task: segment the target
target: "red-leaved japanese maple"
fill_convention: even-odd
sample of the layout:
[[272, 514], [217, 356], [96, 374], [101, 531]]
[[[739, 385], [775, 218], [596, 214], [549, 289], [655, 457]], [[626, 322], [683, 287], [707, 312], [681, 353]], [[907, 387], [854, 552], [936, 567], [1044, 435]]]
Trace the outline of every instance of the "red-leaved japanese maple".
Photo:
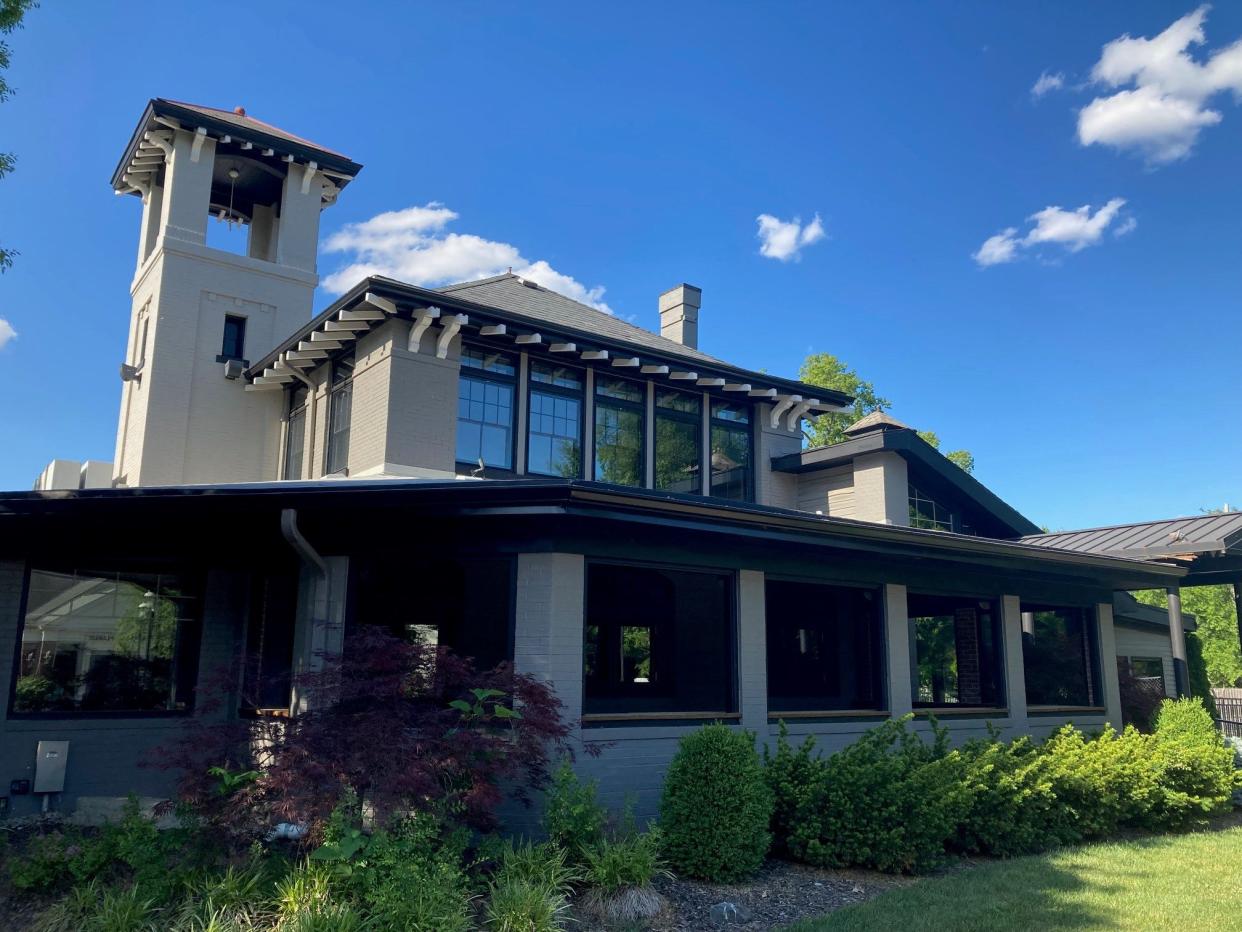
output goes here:
[[[290, 718], [244, 721], [207, 714], [197, 716], [164, 765], [181, 769], [180, 798], [213, 822], [237, 831], [252, 831], [279, 821], [306, 824], [313, 839], [347, 788], [353, 790], [381, 825], [391, 814], [429, 808], [480, 828], [494, 827], [497, 808], [506, 796], [529, 802], [529, 792], [547, 782], [549, 755], [564, 753], [569, 727], [561, 720], [561, 703], [547, 685], [504, 664], [483, 672], [447, 649], [410, 643], [376, 627], [361, 627], [346, 638], [341, 656], [324, 662], [322, 671], [299, 676], [294, 684], [307, 709]], [[211, 768], [256, 772], [249, 779], [225, 781]]]

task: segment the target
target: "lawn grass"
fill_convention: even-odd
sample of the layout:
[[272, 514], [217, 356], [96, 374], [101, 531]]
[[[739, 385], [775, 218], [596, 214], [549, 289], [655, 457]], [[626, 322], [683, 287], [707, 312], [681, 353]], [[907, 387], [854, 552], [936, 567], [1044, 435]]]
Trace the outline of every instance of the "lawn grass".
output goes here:
[[845, 930], [961, 930], [1086, 930], [1117, 929], [1242, 931], [1242, 829], [1238, 828], [1086, 846], [1034, 857], [993, 862], [928, 879], [861, 904], [789, 927], [789, 932], [841, 932]]

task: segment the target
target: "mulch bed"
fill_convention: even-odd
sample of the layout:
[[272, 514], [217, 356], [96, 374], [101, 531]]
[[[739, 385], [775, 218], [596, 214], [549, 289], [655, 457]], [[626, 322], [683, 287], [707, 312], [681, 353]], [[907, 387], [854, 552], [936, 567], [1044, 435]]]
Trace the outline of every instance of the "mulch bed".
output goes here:
[[[677, 879], [663, 879], [654, 884], [669, 904], [665, 913], [648, 924], [627, 927], [627, 932], [699, 932], [716, 928], [755, 932], [779, 928], [797, 920], [819, 916], [850, 904], [862, 902], [889, 890], [915, 882], [913, 878], [850, 870], [824, 870], [784, 861], [771, 860], [748, 882], [736, 884], [713, 884]], [[743, 907], [750, 912], [750, 922], [717, 926], [709, 914], [713, 905], [727, 901]], [[579, 921], [571, 927], [584, 932], [607, 932], [607, 928], [578, 915]]]

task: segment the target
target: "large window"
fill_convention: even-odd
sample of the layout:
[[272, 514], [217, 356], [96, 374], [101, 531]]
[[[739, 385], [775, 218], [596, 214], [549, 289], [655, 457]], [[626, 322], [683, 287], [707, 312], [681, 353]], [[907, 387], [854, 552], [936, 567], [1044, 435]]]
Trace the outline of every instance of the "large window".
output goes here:
[[655, 430], [655, 488], [663, 490], [696, 494], [702, 490], [701, 478], [702, 466], [701, 446], [702, 424], [702, 396], [669, 389], [657, 389], [655, 400], [656, 411]]
[[401, 555], [351, 558], [351, 592], [355, 593], [352, 617], [354, 623], [384, 627], [394, 634], [424, 644], [448, 647], [460, 656], [472, 658], [478, 670], [489, 669], [504, 661], [512, 661], [512, 616], [514, 600], [515, 563], [511, 557], [474, 554], [459, 557], [440, 554], [424, 559]]
[[287, 713], [292, 705], [293, 652], [299, 575], [296, 565], [279, 570], [256, 574], [252, 585], [249, 617], [247, 623], [242, 685], [239, 706], [244, 713]]
[[881, 599], [877, 589], [834, 586], [768, 579], [766, 583], [766, 607], [768, 702], [770, 712], [850, 710], [877, 710], [885, 707], [882, 688], [883, 650]]
[[467, 471], [495, 469], [509, 471], [513, 469], [516, 358], [509, 354], [480, 347], [466, 346], [462, 348], [459, 390], [456, 447], [456, 459], [460, 470]]
[[352, 351], [337, 358], [332, 364], [331, 385], [329, 400], [328, 438], [326, 456], [325, 471], [328, 475], [344, 472], [348, 466], [352, 411], [352, 394], [355, 359]]
[[711, 406], [711, 478], [710, 495], [715, 497], [750, 501], [753, 497], [751, 410], [750, 406], [714, 400]]
[[910, 482], [908, 487], [910, 527], [945, 531], [952, 531], [952, 513], [947, 507], [933, 499]]
[[584, 653], [585, 713], [598, 715], [683, 713], [700, 715], [732, 713], [735, 707], [734, 665], [733, 574], [596, 563], [588, 566]]
[[190, 706], [197, 674], [200, 635], [197, 598], [186, 578], [174, 575], [125, 572], [31, 570], [12, 708], [15, 713], [117, 713], [186, 711]]
[[1094, 610], [1082, 607], [1031, 606], [1023, 604], [1023, 654], [1026, 690], [1028, 705], [1094, 707], [1101, 704], [1098, 682], [1099, 665]]
[[287, 480], [303, 479], [303, 468], [306, 428], [308, 388], [303, 384], [289, 394], [289, 410], [287, 422], [283, 478]]
[[912, 682], [914, 705], [918, 707], [974, 707], [1003, 705], [1003, 689], [1001, 673], [1001, 641], [997, 606], [990, 600], [909, 593], [907, 606], [912, 654]]
[[630, 486], [641, 486], [645, 484], [645, 384], [601, 375], [595, 381], [594, 418], [594, 478], [599, 481]]
[[582, 452], [581, 448], [583, 371], [531, 360], [529, 384], [529, 422], [527, 452], [527, 473], [578, 479], [582, 473]]

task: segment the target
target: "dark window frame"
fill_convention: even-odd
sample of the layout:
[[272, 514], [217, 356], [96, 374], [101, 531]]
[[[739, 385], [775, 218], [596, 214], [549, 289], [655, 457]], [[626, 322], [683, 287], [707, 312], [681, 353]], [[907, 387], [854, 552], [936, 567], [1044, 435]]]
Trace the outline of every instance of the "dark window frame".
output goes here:
[[[245, 342], [248, 318], [242, 315], [232, 314], [225, 314], [221, 348], [221, 352], [216, 358], [217, 363], [237, 360], [248, 366], [248, 361], [245, 356]], [[230, 331], [231, 327], [237, 332], [231, 336]]]
[[[305, 449], [307, 418], [309, 405], [309, 388], [305, 385], [299, 385], [287, 392], [287, 403], [286, 428], [284, 444], [284, 459], [282, 464], [281, 475], [283, 480], [302, 480], [305, 466]], [[297, 452], [298, 475], [290, 475], [293, 428], [295, 421], [300, 423], [301, 440], [300, 447]]]
[[[351, 349], [334, 358], [331, 363], [330, 384], [327, 401], [328, 412], [324, 456], [324, 475], [347, 474], [352, 433], [352, 393], [356, 362], [355, 352]], [[339, 430], [338, 423], [343, 411], [350, 421], [344, 431]], [[343, 433], [344, 440], [339, 439]], [[343, 457], [343, 463], [338, 461]]]
[[[592, 403], [592, 416], [589, 428], [592, 432], [592, 455], [589, 474], [593, 481], [616, 484], [598, 475], [599, 437], [598, 412], [602, 409], [634, 413], [639, 416], [638, 449], [640, 472], [637, 483], [623, 486], [627, 488], [648, 488], [646, 476], [649, 453], [647, 439], [648, 419], [647, 402], [651, 382], [625, 378], [611, 374], [603, 375], [601, 370], [596, 369], [593, 376]], [[642, 401], [632, 401], [600, 393], [600, 385], [605, 380], [614, 380], [641, 388]]]
[[[566, 478], [557, 474], [531, 471], [531, 439], [533, 432], [533, 400], [536, 393], [548, 396], [565, 398], [578, 402], [578, 469], [572, 478], [581, 479], [585, 473], [585, 442], [587, 399], [587, 369], [555, 363], [528, 355], [526, 386], [526, 427], [525, 472], [530, 475]], [[576, 389], [548, 382], [536, 381], [533, 375], [536, 365], [572, 370], [580, 375], [580, 387]]]
[[[583, 603], [580, 708], [584, 710], [583, 719], [588, 728], [595, 723], [606, 727], [611, 721], [622, 724], [660, 722], [699, 721], [702, 714], [709, 713], [713, 718], [726, 721], [741, 721], [740, 598], [740, 575], [737, 569], [652, 561], [589, 557], [583, 563]], [[604, 566], [717, 576], [726, 579], [726, 593], [729, 617], [724, 627], [725, 645], [724, 653], [728, 663], [726, 692], [728, 709], [660, 710], [638, 710], [627, 712], [587, 712], [589, 700], [586, 670], [587, 648], [587, 630], [590, 625], [590, 585], [591, 569], [596, 566]], [[635, 620], [640, 622], [644, 616], [636, 613]], [[683, 712], [686, 717], [680, 720], [677, 714]], [[627, 698], [615, 695], [603, 698]]]
[[[84, 561], [74, 566], [52, 561], [37, 566], [28, 560], [24, 566], [22, 591], [18, 603], [18, 622], [16, 626], [5, 720], [93, 721], [147, 719], [181, 719], [194, 714], [202, 669], [203, 643], [205, 634], [204, 613], [206, 594], [206, 574], [200, 571], [186, 571], [181, 567], [157, 561], [143, 562], [122, 559], [117, 560]], [[87, 572], [82, 566], [94, 567], [94, 571], [102, 572], [104, 566], [117, 575], [127, 572], [181, 576], [193, 591], [197, 612], [189, 621], [189, 631], [184, 635], [195, 640], [186, 659], [190, 662], [190, 681], [184, 685], [187, 696], [182, 709], [149, 710], [19, 711], [15, 708], [18, 681], [20, 677], [23, 645], [22, 637], [28, 612], [32, 573], [41, 572], [65, 574]], [[179, 643], [183, 633], [179, 625], [177, 635]]]
[[[706, 439], [703, 435], [704, 425], [704, 407], [705, 395], [701, 392], [690, 392], [671, 386], [656, 385], [653, 409], [654, 422], [652, 458], [653, 462], [653, 489], [691, 495], [706, 495], [703, 472], [704, 451]], [[696, 440], [695, 475], [698, 485], [696, 489], [682, 490], [661, 487], [659, 475], [660, 439], [660, 425], [664, 421], [694, 426]], [[660, 393], [683, 396], [697, 400], [699, 408], [695, 413], [660, 405]]]
[[1024, 684], [1027, 691], [1028, 709], [1088, 709], [1093, 710], [1105, 708], [1107, 702], [1102, 672], [1103, 657], [1098, 606], [1090, 604], [1027, 603], [1023, 601], [1020, 605], [1021, 612], [1037, 615], [1041, 613], [1074, 612], [1080, 615], [1084, 628], [1083, 641], [1086, 651], [1084, 670], [1087, 690], [1087, 703], [1034, 701], [1031, 697], [1031, 688], [1027, 671], [1027, 662], [1031, 655], [1030, 648], [1035, 635], [1023, 634], [1023, 670]]
[[[913, 710], [952, 714], [955, 709], [985, 709], [1008, 710], [1008, 686], [1003, 615], [1003, 596], [995, 595], [942, 591], [930, 588], [908, 589], [906, 595], [907, 636], [911, 639], [910, 644], [911, 697]], [[995, 682], [995, 699], [991, 702], [982, 701], [976, 704], [968, 704], [961, 702], [924, 702], [919, 700], [917, 638], [914, 622], [916, 618], [937, 616], [917, 615], [909, 609], [913, 597], [954, 600], [961, 603], [988, 603], [991, 619], [992, 643], [990, 653], [991, 675]], [[983, 644], [980, 636], [980, 666], [987, 655], [982, 649]], [[982, 620], [976, 616], [978, 631], [982, 635]], [[954, 636], [954, 649], [956, 653], [956, 630]]]
[[[460, 414], [455, 415], [454, 425], [455, 469], [458, 475], [480, 475], [487, 478], [500, 477], [511, 477], [517, 474], [518, 414], [521, 403], [520, 366], [520, 353], [472, 341], [462, 343], [459, 361], [458, 403], [460, 404], [460, 386], [462, 381], [500, 384], [509, 387], [511, 391], [508, 455], [510, 465], [506, 467], [485, 464], [481, 472], [478, 462], [467, 462], [456, 459], [457, 432], [461, 422]], [[486, 354], [490, 353], [513, 360], [513, 374], [507, 374], [469, 365], [463, 361], [470, 351]]]
[[[891, 699], [888, 680], [889, 660], [888, 616], [884, 585], [841, 581], [780, 574], [764, 574], [765, 615], [764, 633], [767, 658], [767, 700], [770, 720], [777, 720], [783, 716], [813, 718], [816, 712], [835, 717], [864, 716], [875, 713], [889, 714]], [[844, 707], [832, 708], [821, 705], [814, 707], [773, 709], [773, 701], [786, 705], [797, 697], [774, 695], [772, 689], [771, 660], [772, 654], [770, 633], [771, 621], [768, 610], [768, 587], [770, 583], [814, 586], [873, 593], [876, 601], [876, 611], [873, 652], [875, 688], [879, 704], [868, 707]]]
[[[751, 403], [709, 395], [707, 399], [709, 416], [706, 442], [709, 455], [707, 485], [703, 494], [726, 501], [755, 502], [756, 476], [755, 451], [757, 447], [756, 432], [755, 406]], [[740, 434], [744, 433], [747, 439], [749, 463], [745, 483], [744, 497], [738, 498], [715, 495], [712, 491], [714, 484], [710, 460], [712, 453], [712, 437], [716, 428]], [[715, 409], [717, 405], [727, 405], [747, 409], [747, 420], [744, 422], [716, 417]]]

